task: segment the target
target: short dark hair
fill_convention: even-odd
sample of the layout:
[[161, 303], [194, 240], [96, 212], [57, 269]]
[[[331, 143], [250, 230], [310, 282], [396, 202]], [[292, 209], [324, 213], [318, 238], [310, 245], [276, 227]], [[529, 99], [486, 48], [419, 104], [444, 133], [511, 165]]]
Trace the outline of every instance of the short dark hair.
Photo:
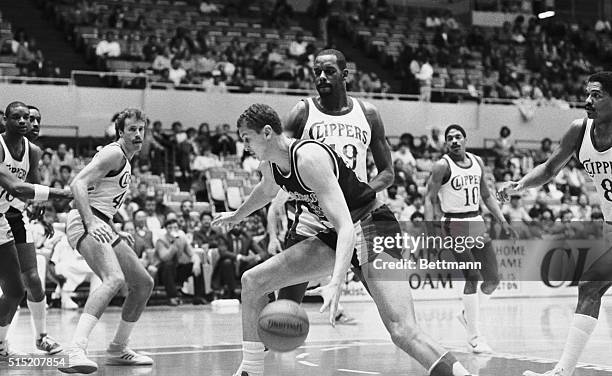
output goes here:
[[315, 61], [319, 56], [330, 55], [332, 55], [336, 57], [336, 61], [338, 65], [339, 68], [343, 70], [346, 69], [347, 64], [346, 63], [346, 59], [344, 54], [338, 50], [334, 49], [325, 49], [318, 52], [315, 57]]
[[411, 215], [410, 220], [413, 221], [417, 218], [422, 218], [420, 219], [424, 220], [424, 214], [418, 211], [416, 211]]
[[133, 108], [126, 108], [118, 114], [115, 120], [115, 127], [116, 135], [115, 140], [118, 140], [120, 138], [119, 133], [120, 131], [124, 132], [125, 123], [127, 119], [133, 119], [137, 121], [144, 121], [146, 125], [146, 117], [143, 111], [139, 109]]
[[212, 219], [212, 213], [208, 211], [203, 211], [200, 215], [200, 220], [202, 220], [202, 218], [206, 215], [211, 217]]
[[167, 228], [169, 225], [176, 224], [178, 225], [178, 220], [173, 218], [171, 219], [169, 219], [164, 222], [164, 228]]
[[279, 116], [273, 108], [265, 104], [256, 103], [248, 107], [240, 116], [237, 121], [237, 127], [239, 128], [243, 126], [254, 130], [259, 134], [265, 125], [270, 125], [276, 134], [282, 134], [282, 125]]
[[62, 165], [59, 170], [60, 170], [61, 173], [63, 170], [67, 170], [70, 174], [72, 172], [72, 168], [68, 165]]
[[5, 116], [9, 116], [12, 110], [13, 109], [17, 107], [24, 107], [29, 108], [25, 103], [18, 101], [13, 101], [15, 102], [11, 102], [6, 108], [5, 112]]
[[47, 151], [45, 151], [44, 153], [43, 151], [42, 158], [46, 157], [44, 156], [49, 156], [49, 158], [52, 158], [52, 153], [51, 153]]
[[32, 109], [38, 111], [40, 114], [40, 109], [37, 107], [33, 105], [27, 105], [28, 109]]
[[603, 71], [590, 75], [587, 81], [588, 82], [597, 82], [601, 83], [603, 90], [607, 92], [610, 95], [612, 95], [612, 71]]
[[463, 127], [457, 124], [452, 124], [448, 126], [445, 131], [444, 136], [445, 140], [447, 137], [449, 132], [454, 129], [458, 131], [462, 134], [465, 139], [466, 137], [466, 132]]

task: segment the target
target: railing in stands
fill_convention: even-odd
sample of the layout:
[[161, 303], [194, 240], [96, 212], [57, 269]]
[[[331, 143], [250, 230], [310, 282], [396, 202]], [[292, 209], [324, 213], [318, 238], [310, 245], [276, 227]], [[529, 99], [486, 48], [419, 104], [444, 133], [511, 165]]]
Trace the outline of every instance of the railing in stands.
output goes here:
[[[55, 78], [12, 76], [0, 76], [0, 83], [45, 84], [80, 86], [99, 86], [119, 88], [143, 89], [168, 89], [183, 90], [206, 91], [207, 89], [201, 85], [195, 84], [187, 84], [175, 85], [171, 83], [152, 81], [151, 76], [145, 73], [113, 72], [74, 70], [69, 78]], [[472, 96], [470, 91], [463, 89], [453, 89], [432, 87], [431, 92], [443, 95], [448, 94], [456, 94], [464, 96], [463, 102], [475, 102], [481, 104], [494, 104], [511, 105], [515, 104], [516, 99], [484, 98], [481, 91], [477, 91], [478, 97]], [[227, 86], [223, 89], [215, 88], [215, 92], [222, 90], [234, 93], [246, 92], [250, 93], [296, 95], [302, 95], [306, 96], [316, 94], [315, 90], [303, 89], [295, 89], [279, 87], [255, 87], [248, 90], [238, 86]], [[377, 99], [416, 101], [420, 100], [420, 96], [412, 94], [349, 92], [350, 96]], [[572, 108], [584, 108], [584, 102], [562, 102]]]

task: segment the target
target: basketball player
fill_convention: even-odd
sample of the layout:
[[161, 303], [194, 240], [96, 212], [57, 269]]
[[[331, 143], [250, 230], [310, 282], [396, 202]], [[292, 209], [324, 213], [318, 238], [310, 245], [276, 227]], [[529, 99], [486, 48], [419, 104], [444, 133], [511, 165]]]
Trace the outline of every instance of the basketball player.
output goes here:
[[115, 231], [112, 219], [123, 202], [128, 191], [131, 178], [131, 159], [141, 149], [146, 125], [146, 118], [144, 113], [137, 109], [128, 108], [122, 111], [115, 120], [116, 141], [107, 145], [95, 155], [93, 159], [74, 179], [70, 186], [74, 196], [75, 208], [68, 213], [66, 232], [70, 245], [79, 251], [91, 268], [102, 281], [101, 285], [90, 293], [68, 349], [69, 364], [58, 369], [66, 373], [91, 373], [97, 370], [97, 364], [87, 358], [85, 351], [91, 332], [111, 300], [126, 283], [129, 291], [122, 308], [122, 317], [114, 338], [107, 350], [107, 364], [118, 365], [151, 365], [154, 361], [149, 357], [135, 352], [127, 346], [128, 340], [134, 326], [144, 309], [152, 291], [153, 281], [130, 246], [134, 243], [132, 236], [125, 232]]
[[[6, 109], [5, 116], [7, 133], [0, 138], [1, 149], [0, 154], [0, 184], [3, 188], [0, 192], [0, 287], [4, 293], [0, 300], [0, 360], [6, 360], [11, 356], [16, 354], [8, 345], [6, 338], [10, 323], [22, 298], [25, 291], [20, 273], [21, 269], [19, 259], [12, 232], [5, 215], [14, 199], [29, 200], [40, 202], [46, 201], [50, 198], [68, 198], [72, 196], [70, 192], [36, 184], [25, 183], [25, 179], [28, 174], [31, 161], [30, 145], [23, 137], [30, 128], [30, 115], [28, 107], [23, 102], [11, 102]], [[39, 338], [40, 344], [37, 340], [37, 346], [48, 352], [54, 347], [48, 345], [51, 341], [45, 336]], [[40, 318], [40, 311], [44, 312], [45, 306], [34, 303], [33, 316]], [[28, 304], [32, 310], [32, 302], [28, 300]], [[16, 141], [19, 136], [22, 141]], [[29, 292], [28, 297], [33, 295]], [[42, 327], [38, 326], [37, 331]]]
[[40, 130], [41, 120], [41, 115], [40, 111], [37, 107], [32, 105], [28, 105], [30, 113], [30, 121], [31, 127], [30, 131], [26, 134], [26, 138], [32, 143], [38, 140]]
[[[314, 139], [329, 145], [341, 156], [348, 167], [353, 170], [360, 181], [368, 183], [378, 193], [393, 184], [394, 174], [390, 149], [385, 137], [385, 130], [377, 108], [370, 103], [348, 96], [345, 81], [348, 75], [345, 56], [339, 51], [328, 48], [318, 53], [314, 63], [315, 85], [319, 96], [305, 99], [298, 102], [289, 114], [285, 127], [286, 134], [290, 137], [300, 139]], [[285, 242], [286, 248], [325, 229], [324, 225], [305, 207], [297, 209], [297, 215], [292, 215], [292, 229], [288, 232]], [[308, 283], [283, 288], [279, 292], [278, 299], [290, 299], [301, 304]], [[269, 220], [273, 227], [279, 220], [273, 215], [279, 211], [278, 206], [284, 204], [288, 196], [281, 191], [270, 209], [271, 216]], [[371, 150], [378, 174], [368, 182], [366, 163], [368, 147]], [[274, 231], [270, 236], [270, 250], [273, 255], [281, 247]], [[341, 322], [348, 317], [339, 313], [337, 321]]]
[[[49, 354], [55, 354], [62, 351], [61, 345], [46, 333], [46, 295], [38, 271], [36, 249], [33, 243], [31, 234], [27, 234], [25, 223], [27, 219], [25, 203], [18, 199], [14, 199], [9, 203], [9, 207], [5, 214], [13, 235], [18, 255], [22, 278], [27, 292], [27, 304], [31, 314], [31, 318], [35, 332], [35, 342], [36, 348]], [[26, 181], [33, 184], [40, 184], [40, 179], [38, 166], [42, 151], [39, 147], [30, 142], [25, 136], [31, 133], [36, 125], [36, 136], [38, 133], [40, 116], [40, 112], [28, 105], [29, 119], [31, 127], [26, 134], [12, 122], [10, 126], [6, 126], [6, 132], [0, 137], [0, 141], [4, 154], [4, 164], [12, 166], [19, 165], [26, 177]]]
[[[498, 195], [500, 199], [507, 200], [510, 194], [534, 187], [539, 187], [553, 179], [572, 157], [576, 156], [594, 182], [599, 196], [604, 217], [604, 239], [608, 244], [612, 243], [612, 185], [610, 163], [612, 156], [612, 71], [603, 71], [591, 75], [587, 80], [586, 118], [574, 120], [561, 140], [560, 145], [545, 162], [537, 166], [517, 182], [510, 182], [500, 188]], [[587, 342], [597, 323], [602, 297], [612, 284], [612, 248], [601, 255], [581, 277], [577, 307], [562, 356], [554, 369], [543, 374], [527, 371], [524, 376], [569, 376], [573, 374], [578, 360]]]
[[[448, 152], [434, 164], [427, 186], [427, 193], [425, 203], [425, 221], [433, 221], [439, 206], [442, 212], [442, 227], [444, 236], [472, 236], [475, 240], [477, 236], [486, 236], [485, 224], [480, 212], [480, 199], [506, 231], [513, 232], [503, 215], [495, 197], [491, 195], [484, 176], [483, 162], [479, 157], [466, 151], [466, 132], [460, 125], [452, 124], [445, 131], [445, 139]], [[458, 317], [467, 330], [469, 349], [475, 353], [491, 353], [492, 349], [480, 333], [478, 327], [480, 305], [477, 290], [480, 273], [471, 269], [462, 271], [466, 282], [462, 297], [464, 309]], [[482, 272], [483, 282], [480, 289], [486, 297], [490, 296], [499, 284], [497, 261], [490, 240], [481, 248], [452, 253], [458, 262], [479, 261], [483, 264]]]
[[[393, 247], [377, 254], [369, 246], [375, 236], [394, 236], [401, 229], [392, 212], [377, 200], [375, 191], [367, 184], [359, 180], [330, 146], [314, 140], [293, 140], [282, 134], [281, 122], [274, 110], [267, 105], [253, 104], [241, 115], [237, 125], [246, 148], [262, 161], [260, 168], [263, 178], [238, 210], [219, 214], [213, 222], [213, 226], [239, 223], [249, 214], [265, 206], [275, 197], [281, 187], [309, 209], [328, 229], [292, 246], [246, 272], [242, 278], [243, 360], [235, 376], [262, 376], [264, 372], [264, 345], [260, 342], [257, 332], [258, 316], [268, 301], [267, 293], [286, 286], [332, 275], [331, 283], [314, 291], [324, 299], [322, 310], [329, 308], [329, 319], [333, 326], [342, 285], [350, 264], [363, 271], [362, 275], [379, 310], [381, 317], [395, 344], [412, 356], [435, 376], [463, 376], [469, 374], [458, 361], [418, 328], [413, 309], [410, 288], [404, 282], [371, 278], [373, 260], [379, 258], [389, 261], [401, 256], [401, 248]], [[357, 242], [355, 226], [361, 235]]]

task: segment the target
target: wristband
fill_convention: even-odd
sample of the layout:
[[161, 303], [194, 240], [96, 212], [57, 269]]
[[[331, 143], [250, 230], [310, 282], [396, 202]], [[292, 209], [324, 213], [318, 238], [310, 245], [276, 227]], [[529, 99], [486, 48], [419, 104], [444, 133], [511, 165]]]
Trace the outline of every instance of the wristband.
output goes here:
[[48, 200], [50, 191], [50, 187], [38, 184], [34, 184], [34, 201], [44, 201]]

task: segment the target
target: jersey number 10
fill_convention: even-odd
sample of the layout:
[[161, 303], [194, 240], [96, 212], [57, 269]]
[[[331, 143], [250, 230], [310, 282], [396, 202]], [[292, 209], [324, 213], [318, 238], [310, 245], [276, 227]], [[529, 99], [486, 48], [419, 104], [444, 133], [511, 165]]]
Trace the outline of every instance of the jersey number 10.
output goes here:
[[[479, 196], [479, 188], [480, 187], [476, 186], [472, 188], [471, 193], [472, 194], [470, 195], [469, 188], [464, 188], [466, 203], [465, 201], [465, 206], [467, 206], [478, 205], [479, 201], [478, 202]], [[471, 202], [470, 201], [470, 197], [471, 195]]]

